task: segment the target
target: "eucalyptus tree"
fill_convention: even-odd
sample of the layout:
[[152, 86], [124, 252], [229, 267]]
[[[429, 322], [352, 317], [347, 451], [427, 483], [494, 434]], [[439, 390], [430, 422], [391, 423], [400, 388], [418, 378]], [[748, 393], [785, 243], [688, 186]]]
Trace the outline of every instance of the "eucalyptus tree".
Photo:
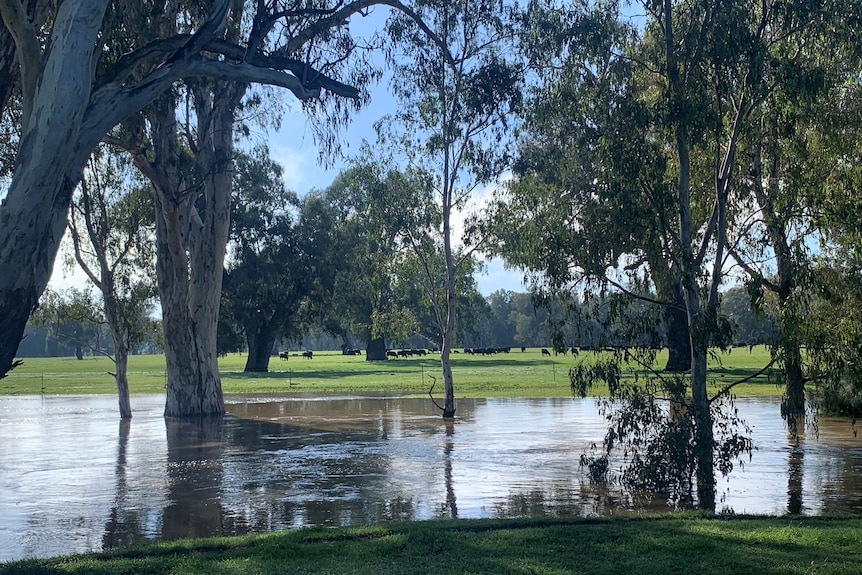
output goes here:
[[758, 302], [763, 300], [763, 291], [774, 295], [780, 326], [780, 335], [773, 343], [773, 354], [784, 375], [785, 387], [781, 406], [782, 414], [791, 419], [806, 414], [805, 384], [813, 380], [815, 384], [821, 376], [807, 368], [806, 361], [814, 359], [824, 348], [807, 340], [808, 323], [817, 322], [809, 310], [823, 275], [817, 272], [818, 247], [836, 230], [857, 227], [845, 217], [832, 217], [848, 206], [846, 199], [855, 195], [859, 180], [857, 164], [862, 130], [859, 85], [860, 55], [856, 40], [860, 24], [855, 4], [838, 0], [821, 3], [802, 3], [785, 16], [798, 24], [791, 34], [777, 28], [770, 49], [783, 52], [763, 73], [770, 88], [755, 112], [750, 128], [744, 133], [746, 160], [739, 187], [749, 195], [740, 201], [751, 216], [737, 226], [738, 246], [730, 252], [748, 276]]
[[321, 248], [301, 241], [300, 202], [295, 193], [286, 190], [282, 180], [282, 168], [270, 158], [267, 147], [259, 146], [250, 153], [239, 153], [235, 159], [234, 194], [231, 210], [230, 254], [225, 267], [221, 303], [223, 309], [244, 335], [248, 350], [245, 372], [266, 372], [277, 339], [296, 335], [298, 331], [298, 311], [314, 283], [313, 272], [315, 259], [326, 265], [326, 254], [315, 253]]
[[[374, 68], [363, 61], [346, 23], [376, 3], [404, 9], [398, 1], [359, 0], [309, 6], [303, 2], [255, 2], [247, 15], [238, 0], [203, 0], [194, 3], [114, 2], [59, 3], [11, 0], [0, 3], [0, 10], [7, 32], [1, 64], [17, 86], [3, 102], [3, 122], [16, 128], [15, 165], [0, 212], [0, 266], [9, 271], [0, 278], [0, 375], [15, 366], [14, 354], [27, 320], [48, 280], [66, 221], [72, 194], [92, 149], [109, 133], [111, 142], [131, 150], [137, 165], [154, 181], [160, 217], [156, 219], [160, 257], [157, 272], [162, 297], [169, 378], [165, 414], [176, 416], [224, 412], [216, 360], [217, 304], [226, 239], [234, 114], [250, 83], [286, 88], [319, 118], [320, 133], [325, 135], [365, 98], [361, 86], [375, 75]], [[177, 114], [178, 95], [189, 94], [187, 113]], [[178, 132], [195, 135], [195, 141], [174, 142]], [[9, 36], [15, 43], [16, 58], [8, 59]], [[191, 152], [198, 163], [193, 171], [185, 160]]]
[[[563, 92], [557, 113], [525, 148], [539, 151], [523, 155], [527, 173], [536, 174], [531, 185], [540, 192], [514, 199], [521, 208], [507, 222], [527, 221], [508, 237], [513, 249], [527, 243], [525, 253], [542, 253], [543, 272], [553, 279], [582, 277], [648, 298], [652, 286], [659, 292], [662, 274], [669, 270], [682, 289], [677, 306], [685, 310], [691, 356], [688, 377], [665, 378], [656, 373], [662, 393], [686, 408], [673, 410], [666, 432], [655, 436], [660, 442], [678, 438], [688, 454], [684, 461], [665, 461], [680, 472], [679, 479], [662, 480], [659, 487], [696, 485], [698, 506], [715, 509], [715, 467], [726, 472], [733, 456], [748, 445], [741, 437], [716, 435], [717, 408], [730, 387], [712, 396], [707, 391], [707, 357], [711, 348], [729, 344], [729, 326], [719, 313], [721, 286], [726, 276], [730, 236], [738, 219], [747, 215], [740, 205], [742, 191], [741, 156], [760, 110], [775, 86], [776, 74], [798, 66], [793, 57], [805, 51], [795, 49], [812, 20], [830, 17], [810, 2], [722, 3], [661, 1], [641, 4], [644, 16], [639, 29], [626, 29], [612, 14], [613, 3], [575, 18], [571, 42], [572, 55], [557, 81], [539, 95], [549, 99]], [[580, 392], [598, 372], [580, 370], [573, 374], [573, 389]], [[650, 433], [644, 419], [638, 433], [628, 435], [638, 441]], [[659, 459], [649, 463], [651, 453], [638, 473], [661, 467]], [[623, 276], [628, 284], [608, 276], [607, 269]], [[579, 154], [565, 154], [567, 143], [573, 143]], [[543, 210], [542, 201], [553, 201], [552, 210]], [[570, 274], [573, 253], [578, 275]], [[550, 231], [543, 239], [536, 230]], [[563, 146], [554, 145], [563, 133]], [[616, 369], [604, 374], [613, 379]]]
[[325, 199], [337, 212], [342, 257], [331, 307], [334, 313], [349, 319], [348, 327], [362, 338], [366, 347], [366, 361], [386, 360], [386, 336], [398, 333], [400, 339], [408, 338], [415, 323], [415, 316], [408, 307], [399, 302], [394, 289], [396, 281], [403, 276], [408, 237], [418, 229], [438, 225], [440, 217], [438, 206], [434, 203], [429, 182], [421, 173], [399, 171], [382, 159], [372, 157], [367, 149], [323, 191]]
[[[410, 164], [434, 176], [434, 186], [442, 215], [441, 228], [435, 231], [444, 260], [442, 297], [432, 299], [441, 340], [441, 366], [445, 391], [444, 419], [455, 415], [453, 379], [450, 358], [456, 327], [457, 270], [481, 243], [481, 239], [458, 250], [453, 230], [454, 219], [479, 185], [494, 181], [504, 169], [506, 156], [503, 141], [512, 116], [521, 105], [522, 63], [513, 61], [511, 50], [513, 8], [492, 0], [466, 1], [421, 0], [414, 3], [412, 17], [396, 13], [388, 23], [388, 32], [392, 42], [390, 60], [393, 70], [393, 90], [400, 103], [399, 111], [385, 120], [398, 131], [390, 147], [404, 151]], [[417, 255], [425, 261], [422, 267], [429, 293], [437, 293], [433, 288], [439, 281], [428, 254], [436, 253], [432, 239], [413, 237], [412, 244]]]
[[546, 301], [556, 301], [554, 294], [612, 290], [628, 292], [635, 299], [652, 299], [658, 307], [640, 325], [652, 328], [653, 349], [663, 339], [669, 350], [666, 371], [678, 372], [690, 369], [690, 345], [679, 276], [679, 267], [668, 255], [672, 235], [666, 227], [675, 210], [667, 177], [668, 161], [652, 132], [653, 117], [648, 103], [642, 99], [643, 81], [633, 60], [618, 56], [626, 43], [634, 41], [636, 30], [616, 18], [612, 5], [599, 3], [592, 11], [576, 14], [534, 14], [533, 25], [525, 30], [522, 48], [541, 70], [544, 81], [532, 87], [513, 169], [515, 177], [497, 193], [498, 202], [489, 213], [496, 252], [513, 265], [525, 270], [538, 295], [549, 291]]
[[[11, 79], [15, 89], [4, 89], [2, 105], [4, 124], [14, 127], [15, 165], [0, 210], [0, 266], [6, 271], [0, 279], [0, 375], [4, 375], [15, 365], [14, 354], [29, 315], [49, 279], [65, 226], [73, 190], [79, 182], [86, 160], [106, 133], [160, 96], [182, 78], [207, 77], [268, 84], [287, 88], [303, 101], [319, 98], [323, 89], [355, 97], [356, 90], [294, 58], [269, 59], [256, 43], [229, 43], [223, 34], [231, 0], [217, 0], [199, 8], [209, 16], [195, 20], [197, 24], [156, 37], [152, 19], [176, 10], [176, 6], [137, 2], [26, 2], [11, 0], [0, 3], [0, 14], [4, 23], [3, 80]], [[294, 43], [304, 44], [344, 22], [345, 12], [325, 11], [320, 24], [297, 34]], [[275, 24], [283, 12], [277, 11], [261, 21]], [[10, 36], [15, 44], [15, 59], [8, 58]], [[365, 6], [354, 5], [351, 15]], [[245, 57], [228, 57], [238, 53], [249, 54]]]
[[85, 350], [95, 353], [101, 353], [100, 330], [103, 319], [101, 307], [91, 291], [73, 288], [60, 292], [47, 290], [40, 300], [40, 306], [31, 318], [31, 324], [46, 329], [46, 352], [48, 356], [57, 356], [64, 352], [71, 351], [78, 360], [83, 360]]
[[127, 371], [129, 351], [147, 337], [149, 308], [155, 291], [152, 276], [155, 254], [153, 250], [153, 206], [151, 189], [137, 178], [128, 159], [101, 145], [90, 158], [73, 200], [69, 224], [75, 259], [90, 281], [100, 293], [105, 322], [109, 328], [113, 344], [114, 378], [117, 386], [120, 415], [123, 420], [132, 417]]

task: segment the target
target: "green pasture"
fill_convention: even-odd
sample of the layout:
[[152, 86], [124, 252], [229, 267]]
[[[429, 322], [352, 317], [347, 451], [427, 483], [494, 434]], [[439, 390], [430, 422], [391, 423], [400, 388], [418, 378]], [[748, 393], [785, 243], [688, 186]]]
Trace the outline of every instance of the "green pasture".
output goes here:
[[240, 537], [163, 542], [99, 553], [0, 564], [0, 574], [190, 574], [375, 574], [402, 575], [413, 574], [585, 574], [593, 575], [737, 574], [830, 575], [862, 573], [862, 520], [855, 518], [706, 518], [694, 516], [529, 520], [472, 520], [412, 522], [345, 528], [306, 528], [276, 533]]
[[[315, 352], [311, 361], [293, 353], [289, 360], [271, 359], [268, 373], [243, 373], [246, 357], [242, 354], [231, 354], [219, 360], [224, 393], [290, 393], [294, 392], [335, 393], [381, 392], [405, 395], [426, 395], [433, 384], [436, 397], [442, 393], [439, 354], [368, 363], [363, 356], [345, 356], [335, 351]], [[455, 353], [452, 358], [456, 397], [566, 397], [570, 395], [568, 372], [575, 364], [591, 361], [607, 352], [582, 352], [577, 356], [568, 355], [544, 356], [539, 348], [529, 348], [523, 353], [517, 347], [510, 352], [486, 356]], [[29, 358], [0, 382], [0, 394], [10, 395], [35, 394], [95, 394], [115, 392], [112, 361], [105, 357], [86, 357], [82, 360], [63, 358]], [[746, 347], [719, 355], [711, 361], [710, 380], [714, 390], [755, 373], [769, 362], [769, 353], [765, 347], [757, 347], [752, 350]], [[164, 356], [160, 355], [130, 356], [128, 377], [132, 394], [162, 393], [166, 383]], [[781, 388], [767, 375], [760, 375], [752, 381], [736, 387], [733, 391], [740, 396], [780, 394]], [[647, 370], [631, 364], [626, 372], [628, 377], [644, 376]], [[656, 364], [662, 366], [666, 359], [662, 352]]]

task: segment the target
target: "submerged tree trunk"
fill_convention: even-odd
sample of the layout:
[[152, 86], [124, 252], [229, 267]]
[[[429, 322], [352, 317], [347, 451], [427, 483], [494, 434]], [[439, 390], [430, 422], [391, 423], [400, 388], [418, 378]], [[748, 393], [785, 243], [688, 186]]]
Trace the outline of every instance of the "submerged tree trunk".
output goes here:
[[128, 368], [128, 354], [124, 344], [117, 347], [115, 341], [115, 381], [117, 386], [119, 410], [121, 419], [132, 419], [132, 414], [129, 387], [127, 374]]
[[176, 417], [223, 413], [224, 408], [217, 365], [201, 346], [200, 329], [204, 327], [195, 325], [195, 318], [190, 308], [190, 282], [187, 257], [179, 238], [180, 218], [176, 204], [158, 194], [156, 202], [158, 250], [157, 271], [165, 346], [167, 381], [165, 415]]
[[[437, 310], [437, 316], [441, 334], [441, 366], [444, 383], [445, 399], [442, 416], [445, 420], [455, 418], [454, 385], [451, 362], [451, 355], [455, 334], [456, 268], [452, 245], [451, 214], [453, 207], [454, 182], [450, 178], [449, 150], [447, 145], [444, 154], [444, 165], [443, 176], [444, 180], [442, 225], [443, 229], [443, 250], [445, 270], [445, 309]], [[444, 123], [444, 133], [448, 126]]]
[[157, 277], [162, 310], [167, 376], [165, 416], [183, 417], [224, 413], [224, 404], [218, 365], [217, 340], [218, 315], [229, 226], [229, 210], [232, 182], [233, 112], [245, 89], [243, 85], [217, 83], [220, 89], [209, 92], [204, 84], [193, 92], [197, 125], [193, 174], [188, 174], [189, 166], [181, 164], [184, 157], [178, 142], [179, 136], [174, 103], [168, 102], [150, 114], [152, 161], [144, 155], [142, 146], [133, 156], [135, 164], [153, 182], [156, 192]]
[[786, 347], [784, 351], [785, 388], [781, 402], [781, 412], [785, 419], [802, 416], [805, 414], [806, 407], [805, 388], [805, 378], [803, 373], [800, 347], [796, 345]]
[[[164, 334], [167, 378], [165, 416], [181, 417], [224, 413], [224, 406], [217, 361], [216, 336], [223, 259], [218, 262], [217, 274], [213, 274], [213, 264], [219, 252], [217, 236], [209, 237], [214, 225], [212, 219], [217, 213], [212, 198], [205, 195], [211, 192], [212, 182], [197, 182], [204, 190], [203, 198], [184, 192], [191, 185], [179, 163], [180, 157], [173, 106], [168, 105], [150, 116], [152, 128], [152, 147], [156, 156], [152, 162], [141, 154], [135, 154], [134, 161], [156, 186], [157, 276]], [[205, 217], [199, 213], [194, 200], [198, 200]], [[227, 221], [223, 221], [225, 238]]]
[[805, 414], [805, 381], [799, 331], [802, 322], [795, 297], [795, 291], [798, 283], [799, 267], [794, 259], [792, 246], [785, 227], [786, 223], [776, 210], [772, 198], [781, 195], [781, 183], [777, 175], [781, 166], [781, 157], [776, 145], [770, 152], [771, 165], [768, 189], [763, 187], [762, 158], [762, 149], [757, 145], [751, 168], [754, 193], [766, 225], [766, 231], [776, 259], [777, 282], [773, 284], [763, 279], [761, 285], [777, 294], [779, 306], [779, 324], [781, 335], [778, 352], [784, 369], [785, 387], [781, 404], [781, 413], [788, 422]]
[[692, 415], [694, 423], [694, 452], [696, 465], [697, 496], [699, 509], [709, 511], [715, 511], [716, 497], [716, 488], [714, 454], [714, 431], [709, 399], [707, 393], [707, 348], [702, 345], [693, 342], [691, 382], [692, 390]]
[[442, 373], [444, 382], [445, 401], [442, 415], [444, 419], [451, 419], [455, 417], [454, 385], [451, 362], [451, 354], [454, 337], [454, 295], [451, 291], [448, 295], [449, 302], [449, 315], [446, 324], [446, 328], [443, 332], [442, 345], [440, 352]]

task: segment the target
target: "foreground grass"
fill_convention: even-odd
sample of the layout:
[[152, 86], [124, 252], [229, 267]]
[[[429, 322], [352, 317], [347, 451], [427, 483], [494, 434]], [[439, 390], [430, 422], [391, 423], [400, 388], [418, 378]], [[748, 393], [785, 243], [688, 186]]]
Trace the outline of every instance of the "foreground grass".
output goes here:
[[[316, 352], [313, 361], [294, 356], [289, 360], [271, 359], [269, 373], [243, 374], [246, 357], [233, 353], [220, 360], [223, 388], [226, 393], [347, 393], [378, 392], [425, 395], [436, 380], [436, 391], [442, 391], [438, 354], [380, 362], [366, 362], [364, 356], [344, 356], [337, 352]], [[566, 397], [570, 395], [568, 370], [579, 361], [592, 361], [601, 354], [583, 352], [578, 356], [543, 356], [539, 348], [531, 348], [522, 353], [518, 348], [509, 353], [487, 356], [453, 354], [453, 367], [457, 397]], [[29, 358], [0, 382], [0, 395], [115, 393], [112, 362], [106, 357], [86, 357], [81, 361], [70, 358]], [[713, 390], [755, 373], [769, 362], [768, 351], [762, 347], [752, 349], [739, 348], [711, 362], [710, 375]], [[165, 388], [165, 364], [163, 355], [130, 356], [129, 365], [130, 388], [133, 394], [163, 393]], [[776, 395], [781, 390], [765, 376], [761, 376], [734, 389], [739, 396]], [[657, 363], [662, 366], [667, 359], [661, 353]]]
[[0, 564], [0, 574], [162, 574], [264, 574], [289, 573], [318, 574], [532, 574], [697, 574], [839, 574], [862, 573], [862, 519], [784, 518], [704, 518], [674, 517], [549, 520], [470, 520], [414, 522], [351, 528], [309, 528], [263, 535], [160, 543], [101, 553]]

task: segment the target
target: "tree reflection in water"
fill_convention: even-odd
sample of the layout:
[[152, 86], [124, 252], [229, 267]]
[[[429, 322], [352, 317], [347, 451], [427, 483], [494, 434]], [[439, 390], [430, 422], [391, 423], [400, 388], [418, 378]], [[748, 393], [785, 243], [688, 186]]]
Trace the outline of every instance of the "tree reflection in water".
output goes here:
[[[568, 399], [460, 400], [457, 425], [447, 427], [424, 399], [365, 397], [232, 399], [227, 417], [194, 421], [167, 420], [162, 416], [164, 397], [137, 397], [135, 418], [118, 424], [113, 397], [46, 397], [0, 399], [0, 560], [103, 549], [158, 539], [269, 531], [313, 524], [342, 525], [441, 517], [541, 517], [628, 513], [668, 509], [661, 499], [645, 500], [615, 488], [591, 485], [578, 466], [578, 454], [603, 436], [605, 424], [591, 402]], [[846, 420], [819, 419], [817, 434], [800, 435], [798, 444], [789, 440], [775, 400], [739, 400], [738, 409], [754, 429], [757, 449], [744, 468], [735, 469], [725, 487], [725, 506], [738, 513], [862, 513], [862, 443]]]
[[792, 515], [801, 514], [803, 509], [803, 496], [804, 450], [802, 446], [805, 440], [805, 422], [804, 417], [800, 417], [788, 425], [788, 443], [789, 447], [788, 456], [787, 508], [787, 512]]
[[448, 419], [444, 419], [445, 431], [445, 438], [443, 454], [444, 464], [444, 476], [446, 491], [446, 498], [441, 510], [443, 517], [458, 518], [458, 511], [456, 497], [454, 489], [452, 464], [454, 445], [455, 424], [454, 420]]
[[225, 526], [226, 515], [221, 505], [221, 489], [223, 480], [224, 430], [224, 418], [217, 416], [188, 419], [165, 418], [167, 445], [168, 498], [169, 503], [164, 510], [162, 525], [162, 538], [167, 539], [207, 537], [239, 532], [234, 526]]

